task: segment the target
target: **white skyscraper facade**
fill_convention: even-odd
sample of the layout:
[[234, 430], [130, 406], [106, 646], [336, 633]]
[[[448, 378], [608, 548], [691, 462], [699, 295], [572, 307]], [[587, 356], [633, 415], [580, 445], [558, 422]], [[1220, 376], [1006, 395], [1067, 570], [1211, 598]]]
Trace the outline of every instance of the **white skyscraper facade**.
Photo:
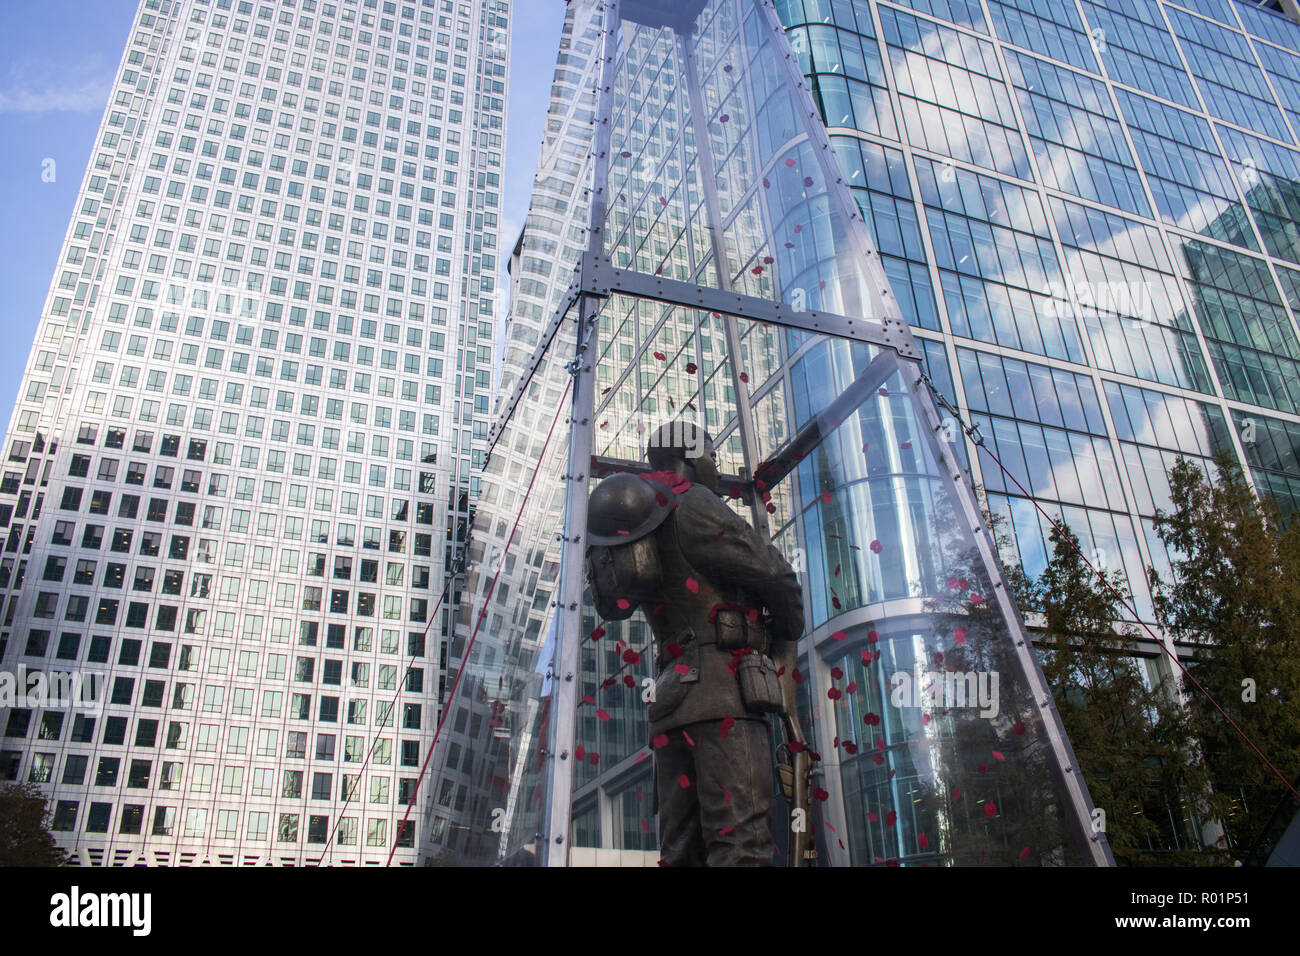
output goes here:
[[[137, 11], [41, 317], [4, 444], [0, 498], [0, 666], [20, 678], [17, 697], [0, 701], [0, 778], [36, 783], [49, 799], [56, 838], [83, 865], [414, 864], [425, 815], [410, 802], [438, 721], [447, 632], [457, 594], [446, 576], [458, 559], [476, 496], [490, 408], [509, 50], [509, 0], [144, 0]], [[23, 676], [73, 674], [98, 688], [94, 699], [42, 697]]]

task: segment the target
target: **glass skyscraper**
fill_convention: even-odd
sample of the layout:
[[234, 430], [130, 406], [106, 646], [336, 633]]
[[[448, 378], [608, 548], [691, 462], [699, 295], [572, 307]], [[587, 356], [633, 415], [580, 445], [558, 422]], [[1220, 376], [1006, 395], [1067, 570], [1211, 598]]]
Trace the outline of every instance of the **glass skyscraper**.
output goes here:
[[66, 701], [16, 699], [0, 713], [0, 776], [38, 784], [49, 797], [56, 837], [80, 864], [413, 864], [423, 814], [407, 808], [438, 720], [445, 644], [459, 589], [450, 585], [479, 489], [493, 370], [500, 240], [500, 207], [510, 16], [509, 0], [143, 0], [134, 20], [44, 308], [3, 449], [0, 657], [7, 673], [79, 674], [98, 690]]
[[[1124, 573], [1139, 619], [1153, 620], [1146, 570], [1169, 567], [1151, 517], [1170, 506], [1166, 475], [1178, 454], [1206, 463], [1221, 448], [1243, 461], [1255, 486], [1290, 514], [1297, 504], [1297, 360], [1300, 356], [1300, 27], [1291, 4], [982, 0], [624, 0], [571, 4], [550, 119], [594, 168], [571, 167], [592, 207], [587, 238], [558, 221], [555, 190], [541, 192], [516, 255], [515, 283], [540, 282], [526, 319], [511, 316], [505, 347], [517, 366], [500, 395], [479, 526], [497, 555], [471, 572], [462, 621], [470, 662], [451, 712], [478, 717], [484, 746], [458, 749], [439, 842], [464, 860], [654, 864], [656, 826], [643, 690], [654, 673], [647, 625], [597, 619], [574, 571], [586, 491], [600, 474], [637, 467], [652, 428], [680, 416], [698, 418], [716, 438], [737, 508], [793, 560], [806, 588], [799, 717], [818, 756], [814, 813], [821, 859], [837, 865], [1068, 862], [1068, 841], [1017, 822], [1044, 793], [1032, 768], [1047, 744], [1067, 766], [1073, 754], [1053, 738], [1051, 714], [1015, 716], [1014, 694], [998, 720], [964, 723], [930, 701], [890, 703], [891, 676], [932, 660], [998, 659], [1000, 638], [972, 653], [966, 624], [975, 576], [939, 574], [945, 516], [924, 419], [895, 378], [849, 399], [883, 352], [816, 320], [823, 311], [868, 323], [898, 311], [927, 376], [1035, 500], [1070, 524], [1093, 564]], [[941, 421], [966, 484], [982, 489], [1004, 535], [1002, 558], [1036, 577], [1048, 560], [1047, 523], [989, 456]], [[1172, 805], [1156, 849], [1196, 846], [1206, 820]], [[864, 257], [878, 261], [894, 304], [853, 296], [851, 276]], [[1154, 679], [1171, 669], [1157, 643], [1137, 641], [1133, 664]], [[565, 118], [574, 96], [561, 82], [591, 98], [595, 114]], [[531, 485], [511, 464], [520, 453], [542, 465]], [[855, 213], [874, 247], [849, 251]], [[763, 29], [777, 17], [794, 67]], [[535, 638], [528, 654], [511, 654], [523, 632]]]

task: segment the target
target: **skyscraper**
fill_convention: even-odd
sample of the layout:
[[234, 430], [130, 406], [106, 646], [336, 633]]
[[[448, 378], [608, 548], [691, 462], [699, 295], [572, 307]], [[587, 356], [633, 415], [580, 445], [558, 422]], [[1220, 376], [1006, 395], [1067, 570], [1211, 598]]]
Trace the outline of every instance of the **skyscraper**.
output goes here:
[[50, 796], [57, 839], [82, 864], [414, 863], [419, 811], [398, 831], [439, 714], [444, 644], [457, 590], [448, 583], [478, 493], [492, 374], [509, 19], [509, 0], [143, 0], [134, 21], [54, 276], [4, 445], [1, 645], [4, 670], [98, 676], [99, 697], [60, 704], [20, 698], [0, 716], [3, 777], [35, 782]]
[[[978, 817], [927, 749], [966, 745], [935, 709], [891, 706], [889, 679], [865, 664], [885, 658], [897, 673], [922, 656], [962, 654], [916, 615], [927, 592], [927, 464], [895, 386], [834, 418], [833, 429], [785, 464], [765, 509], [752, 507], [753, 477], [863, 379], [874, 351], [779, 325], [810, 309], [872, 320], [873, 308], [847, 309], [825, 292], [852, 271], [840, 254], [844, 224], [822, 193], [819, 137], [834, 154], [831, 181], [849, 191], [933, 386], [970, 422], [1030, 497], [948, 423], [967, 482], [983, 489], [1007, 536], [1002, 557], [1036, 577], [1048, 560], [1047, 526], [1032, 501], [1068, 521], [1092, 562], [1125, 574], [1139, 619], [1153, 620], [1146, 570], [1169, 565], [1151, 517], [1169, 503], [1166, 473], [1179, 453], [1205, 463], [1221, 448], [1245, 462], [1258, 489], [1293, 510], [1300, 422], [1294, 402], [1300, 302], [1297, 112], [1300, 40], [1294, 4], [991, 0], [897, 3], [864, 0], [623, 0], [571, 3], [572, 37], [590, 10], [608, 19], [584, 58], [562, 49], [558, 76], [598, 99], [592, 126], [567, 125], [574, 146], [590, 146], [593, 254], [573, 257], [580, 285], [548, 260], [567, 240], [547, 191], [516, 252], [550, 278], [552, 321], [520, 328], [519, 386], [502, 393], [488, 480], [515, 491], [484, 508], [499, 551], [466, 601], [488, 601], [493, 568], [511, 569], [511, 520], [523, 533], [513, 548], [550, 541], [551, 575], [515, 574], [509, 600], [541, 617], [540, 633], [582, 647], [578, 656], [547, 646], [521, 662], [500, 653], [528, 623], [521, 617], [465, 618], [479, 644], [470, 674], [483, 693], [463, 706], [497, 723], [497, 747], [457, 756], [467, 778], [453, 843], [467, 860], [497, 860], [531, 844], [552, 863], [564, 855], [629, 863], [655, 849], [642, 687], [654, 673], [644, 621], [600, 622], [587, 604], [577, 622], [571, 550], [582, 528], [554, 509], [595, 473], [634, 466], [653, 425], [692, 413], [721, 441], [720, 459], [749, 515], [802, 568], [808, 621], [800, 656], [804, 719], [820, 756], [819, 845], [838, 864], [983, 862]], [[970, 780], [1002, 789], [979, 798], [1004, 845], [1010, 833], [1000, 815], [1026, 784], [985, 777], [1009, 751], [970, 765]], [[574, 448], [547, 451], [532, 495], [511, 479], [511, 450], [538, 449], [552, 418]], [[1205, 822], [1176, 805], [1158, 809], [1157, 851], [1197, 845]], [[821, 128], [801, 139], [800, 114], [772, 107], [802, 80]], [[793, 77], [765, 52], [769, 13], [779, 18], [798, 68]], [[1152, 680], [1171, 670], [1160, 641], [1136, 643], [1132, 665]], [[590, 406], [554, 411], [591, 363], [597, 382]], [[1061, 860], [1030, 839], [1004, 862]], [[987, 729], [994, 738], [1023, 748], [1024, 721]], [[493, 827], [483, 825], [495, 806], [515, 808]], [[804, 192], [781, 179], [807, 166]]]

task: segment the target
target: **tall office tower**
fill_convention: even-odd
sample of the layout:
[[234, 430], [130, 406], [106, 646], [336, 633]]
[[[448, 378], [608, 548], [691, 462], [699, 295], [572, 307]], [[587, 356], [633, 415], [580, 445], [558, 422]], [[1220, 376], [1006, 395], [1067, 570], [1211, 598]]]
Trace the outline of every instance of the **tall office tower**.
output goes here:
[[[1146, 569], [1169, 567], [1151, 518], [1170, 503], [1166, 474], [1179, 454], [1208, 465], [1216, 448], [1229, 450], [1288, 514], [1300, 503], [1300, 137], [1300, 28], [1294, 3], [985, 0], [898, 3], [881, 0], [574, 0], [605, 17], [603, 56], [559, 68], [583, 72], [579, 88], [599, 94], [592, 141], [593, 255], [576, 259], [578, 286], [564, 269], [551, 272], [554, 320], [543, 326], [493, 433], [498, 448], [531, 448], [540, 465], [535, 487], [501, 476], [513, 494], [484, 509], [503, 552], [485, 566], [478, 601], [492, 600], [490, 573], [543, 534], [555, 547], [545, 574], [517, 577], [508, 603], [534, 608], [550, 646], [526, 662], [501, 663], [512, 629], [468, 619], [479, 646], [464, 707], [498, 738], [483, 766], [458, 753], [469, 791], [451, 818], [460, 859], [645, 864], [657, 847], [642, 692], [655, 673], [644, 620], [600, 621], [582, 600], [573, 553], [581, 507], [594, 473], [637, 465], [649, 426], [689, 413], [714, 433], [741, 512], [798, 563], [806, 591], [800, 717], [819, 756], [813, 822], [822, 859], [837, 865], [1061, 862], [1063, 842], [1045, 850], [1042, 834], [1020, 841], [1009, 809], [1035, 788], [1026, 775], [1037, 718], [1000, 715], [982, 724], [957, 722], [932, 700], [892, 702], [893, 676], [936, 661], [947, 670], [971, 653], [966, 625], [944, 632], [932, 615], [971, 579], [933, 574], [938, 483], [919, 420], [894, 382], [862, 400], [877, 350], [824, 335], [836, 314], [870, 324], [891, 311], [843, 293], [848, 278], [875, 256], [931, 383], [980, 433], [1016, 483], [984, 451], [958, 439], [954, 449], [966, 482], [983, 489], [1008, 538], [1002, 557], [1036, 577], [1048, 560], [1047, 525], [1029, 497], [1068, 522], [1092, 561], [1124, 573], [1139, 619], [1153, 621]], [[1151, 851], [1194, 847], [1205, 835], [1194, 808], [1157, 795], [1143, 810], [1161, 829]], [[1150, 680], [1171, 670], [1159, 643], [1138, 641], [1131, 664]], [[769, 476], [767, 509], [753, 506], [755, 468]], [[964, 749], [982, 734], [999, 756], [972, 756]], [[870, 238], [850, 254], [844, 244], [857, 227]], [[767, 38], [775, 17], [789, 47]]]
[[398, 829], [439, 715], [442, 654], [456, 589], [444, 589], [477, 495], [492, 372], [510, 2], [502, 0], [144, 0], [136, 14], [42, 316], [5, 443], [0, 521], [7, 530], [1, 565], [4, 670], [99, 676], [98, 699], [22, 700], [1, 716], [4, 778], [36, 782], [50, 798], [57, 840], [82, 864], [414, 863], [419, 811]]

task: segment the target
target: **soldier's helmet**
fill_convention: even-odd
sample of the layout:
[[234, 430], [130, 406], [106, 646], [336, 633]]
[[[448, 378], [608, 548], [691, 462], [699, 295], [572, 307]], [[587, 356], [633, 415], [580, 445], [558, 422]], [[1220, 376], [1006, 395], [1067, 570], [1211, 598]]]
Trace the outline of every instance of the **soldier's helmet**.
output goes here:
[[588, 544], [592, 546], [616, 546], [633, 542], [648, 535], [661, 525], [674, 506], [676, 496], [665, 487], [629, 473], [619, 473], [602, 480], [589, 497]]

